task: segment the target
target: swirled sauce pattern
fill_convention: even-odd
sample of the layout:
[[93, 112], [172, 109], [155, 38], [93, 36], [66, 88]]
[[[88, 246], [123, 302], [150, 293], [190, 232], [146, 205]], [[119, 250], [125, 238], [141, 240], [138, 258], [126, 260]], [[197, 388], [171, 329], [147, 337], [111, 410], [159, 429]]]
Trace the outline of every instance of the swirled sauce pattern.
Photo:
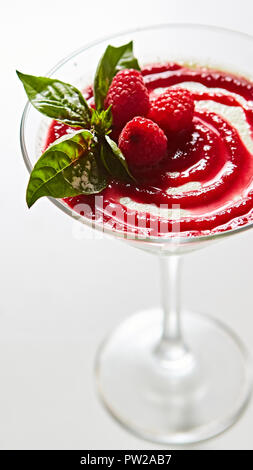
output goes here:
[[[192, 68], [171, 63], [148, 66], [141, 70], [152, 99], [169, 87], [182, 87], [190, 90], [196, 103], [192, 130], [190, 134], [181, 134], [169, 139], [168, 156], [157, 167], [138, 173], [138, 184], [129, 183], [125, 184], [114, 181], [102, 192], [103, 204], [94, 196], [81, 196], [65, 199], [67, 204], [82, 215], [95, 218], [99, 215], [100, 221], [120, 231], [126, 231], [147, 236], [156, 236], [167, 237], [180, 230], [181, 235], [188, 236], [212, 234], [238, 227], [253, 221], [253, 84], [244, 78], [221, 71], [204, 68]], [[65, 125], [53, 122], [50, 128], [47, 141], [47, 146], [60, 136], [69, 131]], [[86, 98], [92, 98], [92, 92], [88, 91]], [[88, 204], [91, 209], [89, 213], [84, 209]]]

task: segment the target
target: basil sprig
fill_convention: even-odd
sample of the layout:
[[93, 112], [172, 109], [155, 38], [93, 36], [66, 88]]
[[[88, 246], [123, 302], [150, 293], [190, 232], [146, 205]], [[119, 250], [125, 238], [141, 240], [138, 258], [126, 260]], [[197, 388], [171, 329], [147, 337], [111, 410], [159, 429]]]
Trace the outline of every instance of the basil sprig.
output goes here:
[[57, 140], [42, 154], [32, 170], [28, 184], [26, 196], [27, 206], [31, 207], [38, 199], [44, 196], [50, 196], [56, 198], [72, 197], [81, 194], [95, 194], [101, 192], [108, 184], [111, 177], [121, 180], [128, 181], [134, 178], [131, 174], [124, 156], [116, 144], [109, 136], [112, 124], [112, 115], [110, 107], [104, 111], [104, 101], [113, 77], [120, 70], [126, 68], [140, 69], [137, 59], [133, 56], [133, 42], [118, 47], [108, 46], [98, 65], [94, 82], [94, 93], [96, 109], [91, 109], [80, 91], [70, 84], [54, 79], [46, 77], [37, 77], [16, 72], [22, 82], [28, 98], [30, 102], [38, 111], [51, 118], [73, 127], [79, 127], [80, 129]]

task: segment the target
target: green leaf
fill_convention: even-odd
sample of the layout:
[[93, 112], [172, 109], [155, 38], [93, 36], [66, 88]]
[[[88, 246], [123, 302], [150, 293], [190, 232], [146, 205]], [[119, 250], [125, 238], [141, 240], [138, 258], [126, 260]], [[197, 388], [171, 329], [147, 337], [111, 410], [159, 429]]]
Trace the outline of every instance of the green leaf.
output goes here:
[[[74, 187], [68, 180], [68, 173], [66, 173], [67, 168], [74, 167], [73, 163], [79, 162], [80, 159], [84, 158], [91, 159], [91, 152], [95, 151], [94, 147], [96, 144], [95, 138], [91, 132], [87, 130], [81, 130], [59, 139], [43, 153], [34, 167], [31, 173], [27, 189], [26, 200], [29, 208], [40, 198], [44, 196], [49, 196], [57, 198], [69, 197], [77, 195], [81, 193], [80, 188]], [[92, 183], [95, 188], [93, 179]]]
[[127, 44], [123, 45], [119, 47], [115, 47], [108, 45], [104, 54], [100, 60], [96, 72], [94, 82], [94, 91], [96, 110], [101, 111], [104, 106], [104, 101], [108, 91], [109, 87], [114, 76], [118, 71], [123, 69], [130, 68], [141, 70], [137, 60], [133, 54], [133, 43], [132, 41]]
[[74, 189], [78, 191], [78, 194], [87, 194], [85, 195], [100, 193], [108, 184], [108, 178], [102, 166], [97, 157], [96, 152], [90, 152], [71, 164], [70, 166], [63, 171], [63, 175], [65, 179]]
[[104, 135], [109, 132], [112, 125], [112, 119], [111, 106], [110, 106], [105, 110], [103, 110], [99, 112], [98, 111], [94, 109], [92, 110], [91, 125], [94, 128], [98, 135]]
[[101, 160], [104, 166], [108, 172], [113, 178], [125, 181], [131, 179], [135, 181], [135, 179], [131, 173], [129, 169], [125, 158], [115, 142], [107, 135], [101, 140], [100, 154]]
[[29, 100], [34, 107], [39, 111], [49, 117], [57, 120], [74, 127], [89, 127], [91, 111], [87, 103], [79, 90], [71, 85], [58, 80], [45, 77], [39, 77], [23, 74], [17, 71], [18, 76], [22, 82]]

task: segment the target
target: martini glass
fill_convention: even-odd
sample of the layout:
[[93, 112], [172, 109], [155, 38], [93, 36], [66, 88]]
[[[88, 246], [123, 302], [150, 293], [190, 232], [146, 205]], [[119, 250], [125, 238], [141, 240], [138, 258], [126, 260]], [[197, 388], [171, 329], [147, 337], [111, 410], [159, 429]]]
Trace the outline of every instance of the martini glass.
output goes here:
[[[177, 444], [191, 443], [207, 439], [223, 431], [235, 422], [242, 412], [249, 400], [251, 392], [251, 370], [248, 352], [239, 338], [226, 326], [216, 319], [193, 312], [180, 312], [180, 272], [182, 255], [251, 228], [253, 224], [213, 235], [188, 238], [179, 235], [167, 238], [145, 238], [128, 241], [123, 233], [95, 223], [71, 210], [63, 201], [49, 198], [60, 209], [73, 218], [98, 230], [103, 230], [110, 235], [159, 257], [161, 273], [162, 309], [138, 312], [117, 327], [101, 346], [97, 355], [95, 369], [97, 385], [101, 399], [112, 416], [126, 428], [139, 436], [158, 443]], [[136, 55], [142, 64], [170, 60], [214, 66], [224, 70], [232, 70], [246, 76], [253, 75], [252, 55], [253, 37], [221, 28], [186, 24], [167, 24], [129, 31], [87, 45], [57, 64], [47, 75], [73, 84], [81, 89], [92, 82], [98, 61], [108, 44], [120, 45], [133, 39]], [[27, 104], [22, 118], [21, 129], [21, 148], [29, 173], [41, 152], [50, 121]]]

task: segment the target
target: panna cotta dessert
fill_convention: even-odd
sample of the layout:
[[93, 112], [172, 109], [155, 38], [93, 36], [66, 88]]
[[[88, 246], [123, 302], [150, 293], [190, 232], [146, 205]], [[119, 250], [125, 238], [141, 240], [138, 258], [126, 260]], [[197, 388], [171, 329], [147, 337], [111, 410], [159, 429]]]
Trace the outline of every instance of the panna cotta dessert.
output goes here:
[[[224, 71], [198, 66], [192, 66], [172, 62], [150, 65], [140, 68], [134, 56], [129, 67], [121, 68], [112, 75], [106, 91], [100, 92], [97, 85], [103, 57], [99, 65], [93, 85], [88, 87], [82, 92], [87, 116], [85, 125], [61, 117], [52, 121], [45, 144], [45, 154], [57, 144], [58, 140], [71, 138], [74, 126], [80, 132], [84, 127], [91, 136], [76, 157], [70, 157], [70, 168], [63, 169], [64, 182], [72, 187], [58, 193], [65, 203], [82, 216], [91, 218], [117, 231], [148, 237], [168, 237], [176, 235], [191, 236], [213, 234], [236, 228], [253, 221], [253, 83], [246, 78]], [[80, 165], [79, 158], [84, 158], [85, 150], [97, 163], [96, 169], [88, 158], [85, 165]], [[93, 185], [93, 179], [101, 171], [99, 184]], [[48, 190], [48, 195], [55, 197], [54, 187]]]

